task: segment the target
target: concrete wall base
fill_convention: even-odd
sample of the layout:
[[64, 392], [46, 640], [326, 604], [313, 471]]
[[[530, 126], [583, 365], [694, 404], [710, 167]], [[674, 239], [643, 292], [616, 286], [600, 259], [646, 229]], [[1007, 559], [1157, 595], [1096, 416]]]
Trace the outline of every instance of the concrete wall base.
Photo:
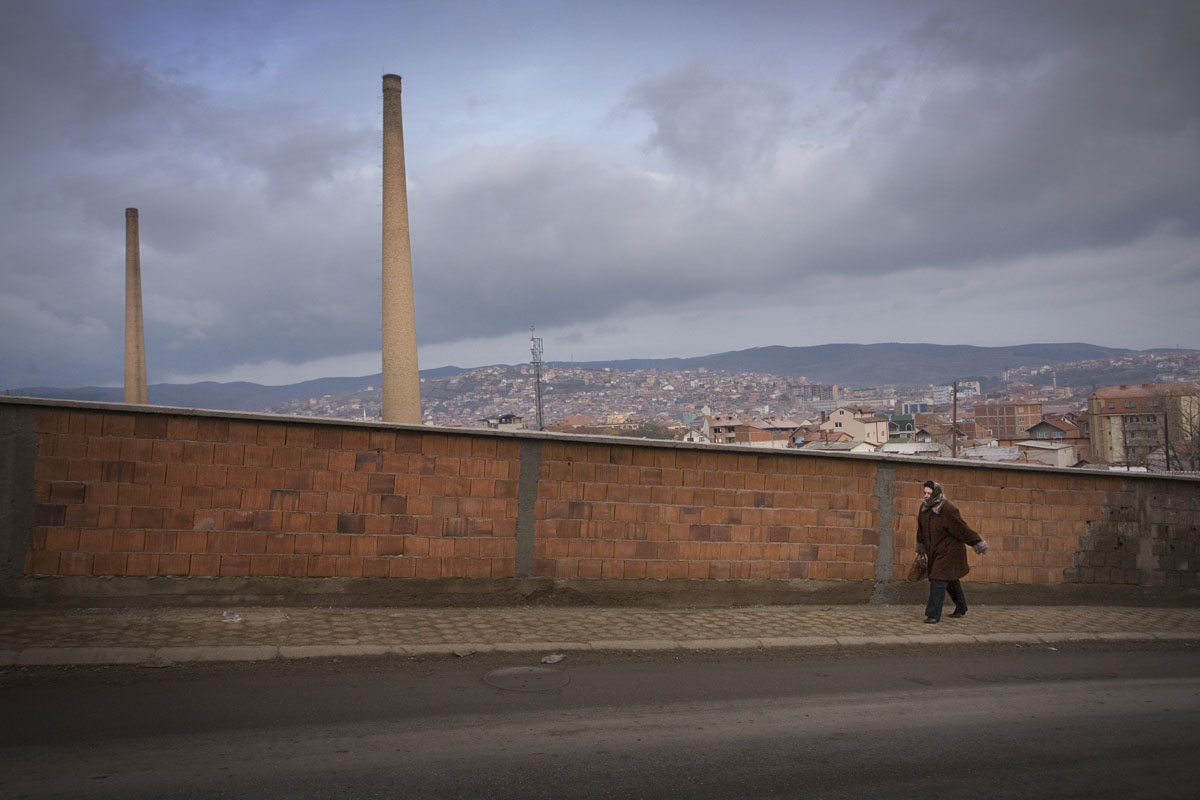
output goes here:
[[[540, 578], [514, 579], [383, 579], [184, 577], [26, 577], [0, 580], [0, 608], [27, 608], [249, 606], [337, 607], [477, 607], [533, 605], [661, 608], [782, 605], [924, 604], [928, 583], [857, 581], [767, 580], [575, 580]], [[1200, 607], [1200, 589], [1080, 584], [1032, 585], [967, 582], [965, 588], [971, 605], [1095, 605], [1185, 607]]]

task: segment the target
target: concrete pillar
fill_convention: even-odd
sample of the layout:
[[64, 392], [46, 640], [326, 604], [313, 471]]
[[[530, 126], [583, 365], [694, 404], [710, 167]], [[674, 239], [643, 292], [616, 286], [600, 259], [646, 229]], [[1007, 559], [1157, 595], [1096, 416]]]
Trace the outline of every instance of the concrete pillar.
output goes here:
[[142, 300], [138, 209], [126, 208], [126, 274], [125, 319], [124, 388], [124, 401], [128, 403], [148, 404]]
[[401, 105], [401, 76], [389, 74], [383, 76], [383, 171], [382, 284], [382, 415], [383, 421], [420, 424], [421, 415], [414, 300]]
[[895, 528], [894, 524], [895, 466], [878, 460], [875, 464], [876, 472], [874, 490], [874, 495], [878, 501], [877, 547], [875, 561], [874, 590], [869, 602], [873, 604], [893, 604], [900, 601], [900, 593], [892, 584], [892, 577], [895, 560]]

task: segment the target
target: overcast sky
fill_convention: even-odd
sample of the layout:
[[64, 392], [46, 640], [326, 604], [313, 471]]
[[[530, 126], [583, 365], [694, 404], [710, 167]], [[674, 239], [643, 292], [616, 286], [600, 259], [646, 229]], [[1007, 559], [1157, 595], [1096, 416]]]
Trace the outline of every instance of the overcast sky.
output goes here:
[[901, 341], [990, 346], [1073, 341], [1137, 349], [1200, 345], [1200, 3], [1194, 1], [802, 0], [546, 2], [215, 0], [0, 1], [0, 387], [118, 385], [123, 381], [124, 209], [139, 208], [149, 382], [238, 379], [278, 385], [316, 377], [368, 375], [380, 371], [381, 75], [401, 74], [420, 368], [527, 362], [532, 324], [550, 361], [692, 356], [758, 346]]

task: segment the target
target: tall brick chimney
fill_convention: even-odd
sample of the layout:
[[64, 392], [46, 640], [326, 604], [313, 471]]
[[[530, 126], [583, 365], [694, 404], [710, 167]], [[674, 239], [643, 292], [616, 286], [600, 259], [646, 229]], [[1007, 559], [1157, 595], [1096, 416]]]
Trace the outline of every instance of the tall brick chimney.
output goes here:
[[401, 77], [393, 74], [383, 75], [383, 148], [382, 305], [382, 415], [383, 421], [419, 424], [423, 418], [421, 414], [413, 284], [401, 106]]
[[138, 209], [128, 207], [125, 212], [126, 224], [125, 348], [124, 357], [124, 402], [129, 403], [148, 404], [142, 299]]

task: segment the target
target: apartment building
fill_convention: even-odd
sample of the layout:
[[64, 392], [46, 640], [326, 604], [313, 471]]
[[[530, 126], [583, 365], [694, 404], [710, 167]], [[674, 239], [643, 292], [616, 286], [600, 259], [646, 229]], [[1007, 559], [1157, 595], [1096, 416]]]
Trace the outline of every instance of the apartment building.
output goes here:
[[1200, 436], [1200, 383], [1178, 383], [1156, 384], [1144, 383], [1137, 387], [1122, 384], [1101, 389], [1092, 394], [1088, 404], [1092, 457], [1096, 462], [1126, 466], [1140, 466], [1163, 469], [1195, 469], [1197, 441]]
[[1028, 438], [1028, 430], [1043, 420], [1042, 404], [1038, 403], [1014, 403], [990, 401], [974, 406], [974, 422], [980, 436], [993, 438], [1003, 443], [1011, 443], [1016, 440]]

